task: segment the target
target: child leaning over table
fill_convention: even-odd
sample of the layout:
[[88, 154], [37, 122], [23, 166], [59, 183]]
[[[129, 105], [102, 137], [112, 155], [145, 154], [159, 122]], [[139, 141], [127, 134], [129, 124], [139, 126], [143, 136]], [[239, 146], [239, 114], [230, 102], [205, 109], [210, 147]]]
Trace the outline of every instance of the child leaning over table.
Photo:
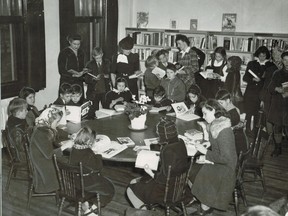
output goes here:
[[[83, 127], [78, 133], [73, 146], [70, 154], [69, 163], [73, 165], [77, 165], [82, 161], [83, 169], [83, 173], [90, 173], [89, 175], [84, 177], [84, 181], [85, 191], [92, 193], [100, 193], [101, 206], [107, 205], [112, 199], [115, 193], [114, 185], [109, 179], [101, 175], [101, 172], [103, 168], [102, 157], [100, 154], [96, 154], [92, 151], [91, 147], [95, 141], [96, 135], [95, 131], [93, 131], [88, 127]], [[83, 210], [86, 211], [89, 207], [87, 202], [82, 205]], [[94, 201], [97, 202], [97, 200]]]
[[72, 92], [71, 99], [67, 105], [78, 106], [80, 106], [88, 100], [81, 96], [83, 96], [83, 91], [80, 85], [76, 84], [74, 84], [71, 86]]
[[185, 99], [186, 89], [185, 85], [181, 79], [176, 76], [176, 69], [175, 65], [172, 64], [167, 66], [167, 73], [166, 71], [167, 76], [168, 77], [162, 80], [160, 85], [164, 88], [168, 99], [172, 101], [173, 102], [183, 102]]
[[103, 52], [101, 48], [99, 47], [95, 47], [92, 52], [93, 59], [87, 63], [86, 67], [90, 70], [92, 70], [87, 74], [85, 76], [85, 81], [88, 85], [87, 91], [86, 95], [88, 100], [92, 100], [93, 104], [90, 108], [88, 115], [88, 118], [94, 118], [95, 116], [95, 111], [100, 109], [99, 108], [99, 103], [100, 101], [103, 108], [105, 101], [105, 95], [110, 89], [109, 82], [110, 84], [110, 64], [109, 60], [105, 59], [103, 59]]
[[163, 107], [167, 106], [166, 110], [169, 111], [173, 108], [171, 107], [172, 101], [168, 99], [167, 98], [165, 93], [165, 89], [161, 86], [159, 86], [154, 89], [154, 98], [153, 96], [154, 100], [152, 102], [153, 106], [156, 107]]
[[72, 94], [72, 90], [71, 85], [67, 83], [63, 83], [63, 85], [62, 83], [59, 89], [59, 96], [55, 102], [52, 104], [57, 105], [66, 105], [70, 102]]

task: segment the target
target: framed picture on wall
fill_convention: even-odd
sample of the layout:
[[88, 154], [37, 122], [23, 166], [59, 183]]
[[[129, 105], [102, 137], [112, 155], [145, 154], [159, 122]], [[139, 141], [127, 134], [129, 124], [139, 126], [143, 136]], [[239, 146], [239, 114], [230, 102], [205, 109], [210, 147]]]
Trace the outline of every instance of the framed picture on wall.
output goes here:
[[229, 32], [235, 32], [236, 28], [236, 22], [237, 14], [235, 13], [224, 13], [222, 19], [222, 31]]
[[172, 29], [176, 29], [177, 25], [176, 20], [170, 20], [170, 28]]
[[198, 20], [196, 19], [190, 19], [190, 30], [193, 31], [197, 31], [198, 24]]
[[143, 28], [147, 27], [149, 20], [149, 12], [137, 12], [137, 28]]

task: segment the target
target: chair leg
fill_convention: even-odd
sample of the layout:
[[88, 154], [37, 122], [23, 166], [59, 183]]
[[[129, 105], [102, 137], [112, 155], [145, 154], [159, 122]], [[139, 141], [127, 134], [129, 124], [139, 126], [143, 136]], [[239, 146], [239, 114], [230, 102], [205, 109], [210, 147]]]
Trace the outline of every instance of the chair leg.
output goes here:
[[80, 216], [81, 216], [81, 202], [78, 202], [77, 212], [78, 210], [77, 215]]
[[266, 187], [264, 173], [262, 168], [260, 168], [260, 174], [262, 185], [264, 192], [266, 192]]
[[8, 177], [5, 189], [6, 193], [8, 192], [11, 180], [12, 175], [14, 170], [14, 166], [12, 165], [9, 171]]
[[170, 215], [170, 206], [166, 206], [166, 210], [165, 215], [168, 216]]
[[101, 208], [100, 195], [101, 194], [97, 193], [97, 204], [98, 212], [98, 216], [101, 216]]
[[243, 185], [242, 183], [240, 186], [241, 195], [243, 202], [246, 208], [248, 206], [246, 198], [246, 196]]
[[234, 189], [234, 205], [236, 216], [238, 216], [239, 203], [238, 202], [238, 193], [237, 189]]
[[28, 189], [28, 194], [27, 209], [31, 208], [30, 207], [30, 204], [32, 196], [33, 191], [33, 187], [34, 187], [33, 183], [31, 182]]
[[58, 212], [58, 216], [60, 216], [61, 215], [64, 204], [65, 200], [65, 197], [62, 197], [61, 202], [59, 206]]
[[183, 215], [186, 216], [187, 216], [187, 212], [184, 202], [181, 202], [182, 209], [183, 211]]

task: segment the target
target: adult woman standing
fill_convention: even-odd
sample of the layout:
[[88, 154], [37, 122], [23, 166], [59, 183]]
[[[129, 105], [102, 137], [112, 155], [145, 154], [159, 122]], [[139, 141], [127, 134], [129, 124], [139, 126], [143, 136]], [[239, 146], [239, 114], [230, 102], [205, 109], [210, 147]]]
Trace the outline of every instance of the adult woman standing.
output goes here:
[[254, 55], [256, 58], [256, 60], [250, 61], [247, 66], [245, 73], [243, 77], [243, 81], [247, 82], [246, 90], [244, 96], [244, 111], [246, 114], [246, 121], [247, 119], [246, 127], [246, 131], [247, 135], [254, 136], [251, 130], [251, 120], [254, 115], [254, 126], [258, 119], [258, 112], [260, 108], [260, 92], [262, 88], [264, 83], [264, 79], [263, 77], [265, 70], [274, 64], [269, 61], [270, 57], [270, 53], [267, 47], [261, 46], [255, 51]]
[[81, 43], [81, 36], [77, 34], [73, 35], [71, 35], [67, 36], [67, 41], [69, 42], [69, 46], [60, 51], [58, 58], [58, 70], [60, 74], [60, 87], [62, 83], [77, 84], [79, 84], [84, 92], [83, 83], [83, 79], [82, 75], [88, 70], [84, 68], [85, 62], [85, 55], [83, 51], [80, 47]]
[[[44, 110], [36, 120], [36, 125], [31, 136], [30, 146], [31, 161], [34, 167], [33, 179], [35, 186], [35, 191], [41, 193], [45, 193], [55, 191], [59, 188], [59, 185], [55, 169], [52, 158], [54, 153], [58, 157], [62, 156], [62, 151], [67, 148], [71, 148], [73, 143], [68, 143], [58, 148], [54, 149], [54, 145], [57, 141], [58, 135], [56, 128], [63, 114], [62, 111], [55, 108], [48, 108]], [[68, 137], [63, 138], [68, 140]]]
[[112, 58], [111, 75], [111, 80], [114, 87], [116, 87], [115, 84], [116, 78], [120, 77], [124, 77], [127, 81], [128, 83], [128, 87], [134, 96], [135, 94], [137, 99], [138, 97], [138, 82], [137, 76], [135, 76], [135, 78], [130, 77], [131, 75], [138, 75], [141, 73], [140, 68], [139, 56], [137, 53], [133, 53], [131, 52], [134, 45], [133, 38], [129, 36], [128, 36], [124, 38], [119, 42], [120, 53]]
[[231, 122], [227, 115], [227, 113], [215, 99], [208, 99], [203, 105], [202, 111], [203, 113], [203, 117], [208, 124], [206, 129], [206, 123], [199, 124], [203, 127], [203, 131], [208, 131], [209, 136], [209, 140], [211, 144], [211, 150], [206, 149], [203, 145], [199, 144], [195, 146], [198, 151], [205, 155], [206, 160], [213, 162], [213, 164], [204, 164], [197, 174], [192, 186], [192, 194], [201, 202], [200, 215], [204, 215], [209, 212], [211, 212], [213, 208], [221, 210], [227, 210], [230, 201], [232, 197], [232, 193], [234, 189], [235, 181], [235, 172], [237, 160], [237, 157], [235, 145], [235, 138], [231, 126]]
[[188, 39], [185, 35], [178, 34], [176, 37], [176, 41], [178, 49], [181, 51], [177, 53], [177, 62], [183, 66], [184, 66], [183, 73], [178, 74], [179, 78], [185, 83], [186, 87], [186, 89], [189, 89], [192, 84], [195, 84], [195, 73], [199, 71], [198, 58], [197, 54], [194, 50], [189, 47], [190, 43]]

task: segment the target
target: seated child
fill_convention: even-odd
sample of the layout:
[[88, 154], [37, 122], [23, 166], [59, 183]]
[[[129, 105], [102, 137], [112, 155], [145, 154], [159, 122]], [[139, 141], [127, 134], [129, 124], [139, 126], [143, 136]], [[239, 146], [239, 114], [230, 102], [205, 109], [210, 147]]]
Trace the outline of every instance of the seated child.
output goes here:
[[99, 102], [101, 102], [102, 106], [104, 106], [105, 100], [105, 95], [110, 89], [109, 83], [110, 81], [110, 64], [109, 60], [105, 59], [103, 59], [103, 52], [101, 48], [99, 47], [95, 47], [92, 52], [93, 60], [92, 60], [88, 62], [86, 67], [91, 70], [91, 74], [95, 76], [95, 77], [90, 76], [92, 75], [86, 74], [85, 77], [85, 81], [88, 85], [87, 91], [86, 95], [88, 100], [92, 100], [93, 104], [90, 108], [88, 115], [88, 118], [94, 118], [95, 116], [95, 111], [100, 109], [99, 108]]
[[110, 91], [106, 94], [105, 99], [106, 103], [105, 104], [105, 108], [112, 109], [113, 109], [118, 105], [126, 105], [127, 102], [131, 102], [132, 100], [132, 94], [129, 89], [127, 85], [126, 79], [124, 78], [119, 77], [116, 81], [116, 88], [118, 89], [114, 89]]
[[24, 99], [20, 98], [15, 98], [10, 101], [10, 102], [8, 106], [8, 112], [9, 116], [6, 125], [6, 129], [9, 143], [14, 147], [14, 152], [12, 152], [16, 157], [18, 161], [26, 161], [25, 151], [24, 146], [25, 138], [24, 140], [24, 135], [27, 131], [28, 127], [28, 125], [26, 121], [26, 117], [28, 112], [27, 108], [28, 106], [27, 102]]
[[187, 95], [186, 93], [186, 98], [185, 103], [189, 110], [193, 112], [195, 114], [201, 117], [203, 116], [202, 110], [201, 105], [200, 107], [201, 102], [205, 101], [205, 99], [201, 94], [201, 90], [198, 85], [194, 84], [192, 84], [188, 90]]
[[59, 93], [60, 95], [57, 99], [53, 104], [56, 105], [66, 105], [70, 102], [72, 94], [72, 90], [71, 85], [67, 83], [63, 83], [63, 85], [62, 83], [59, 89]]
[[96, 137], [96, 133], [88, 127], [83, 127], [78, 133], [73, 146], [70, 154], [69, 163], [73, 165], [77, 165], [82, 161], [83, 169], [83, 173], [88, 173], [86, 172], [92, 173], [88, 176], [84, 177], [84, 181], [85, 189], [87, 192], [91, 193], [95, 192], [100, 194], [101, 205], [104, 206], [108, 204], [112, 199], [114, 195], [115, 191], [113, 184], [109, 179], [101, 175], [101, 172], [103, 168], [102, 160], [102, 156], [99, 154], [95, 154], [91, 149]]
[[176, 69], [175, 65], [172, 64], [167, 66], [167, 70], [166, 75], [167, 73], [167, 78], [161, 80], [161, 84], [160, 85], [164, 88], [168, 99], [172, 101], [173, 102], [183, 102], [185, 99], [185, 85], [181, 79], [176, 76]]
[[146, 59], [145, 64], [146, 70], [144, 74], [144, 80], [146, 95], [147, 96], [150, 98], [153, 98], [153, 92], [156, 87], [160, 85], [160, 82], [161, 78], [152, 73], [152, 70], [158, 66], [158, 62], [155, 56], [150, 56]]
[[35, 104], [35, 90], [32, 88], [28, 87], [24, 87], [20, 90], [19, 97], [20, 98], [25, 99], [28, 105], [28, 112], [26, 118], [27, 124], [31, 127], [35, 126], [35, 120], [40, 114], [40, 113], [34, 104]]
[[164, 70], [166, 70], [167, 66], [173, 64], [169, 62], [168, 61], [169, 51], [164, 49], [159, 50], [156, 54], [156, 58], [157, 58], [159, 62], [158, 67]]
[[248, 145], [249, 145], [246, 140], [246, 137], [243, 131], [243, 128], [235, 127], [235, 126], [239, 125], [240, 121], [240, 112], [238, 108], [232, 103], [230, 94], [227, 90], [223, 89], [220, 89], [216, 94], [216, 99], [221, 106], [227, 111], [230, 116], [231, 124], [235, 137], [235, 139], [236, 151], [238, 155], [241, 152], [239, 151], [246, 152], [248, 148], [247, 144]]
[[71, 85], [71, 87], [72, 94], [71, 95], [71, 99], [67, 104], [67, 105], [80, 106], [87, 101], [87, 100], [82, 97], [83, 93], [82, 88], [81, 86], [77, 84], [75, 84]]
[[[132, 180], [129, 185], [126, 192], [129, 199], [132, 204], [135, 208], [140, 208], [143, 204], [147, 204], [162, 203], [164, 198], [166, 181], [168, 170], [168, 165], [171, 165], [171, 176], [170, 180], [171, 182], [169, 186], [173, 187], [175, 180], [175, 176], [181, 174], [189, 168], [190, 163], [188, 159], [187, 152], [184, 142], [180, 139], [178, 137], [177, 129], [175, 123], [169, 120], [162, 118], [160, 122], [157, 124], [156, 128], [159, 138], [159, 143], [161, 147], [160, 154], [160, 165], [159, 169], [154, 174], [147, 164], [144, 169], [147, 174], [145, 176], [138, 178]], [[190, 189], [187, 187], [186, 193], [186, 197], [192, 197]], [[171, 196], [168, 195], [167, 199], [168, 203], [171, 199]]]
[[153, 103], [154, 107], [158, 107], [169, 106], [172, 104], [172, 101], [166, 98], [165, 91], [165, 89], [161, 86], [159, 86], [154, 89], [154, 98]]

